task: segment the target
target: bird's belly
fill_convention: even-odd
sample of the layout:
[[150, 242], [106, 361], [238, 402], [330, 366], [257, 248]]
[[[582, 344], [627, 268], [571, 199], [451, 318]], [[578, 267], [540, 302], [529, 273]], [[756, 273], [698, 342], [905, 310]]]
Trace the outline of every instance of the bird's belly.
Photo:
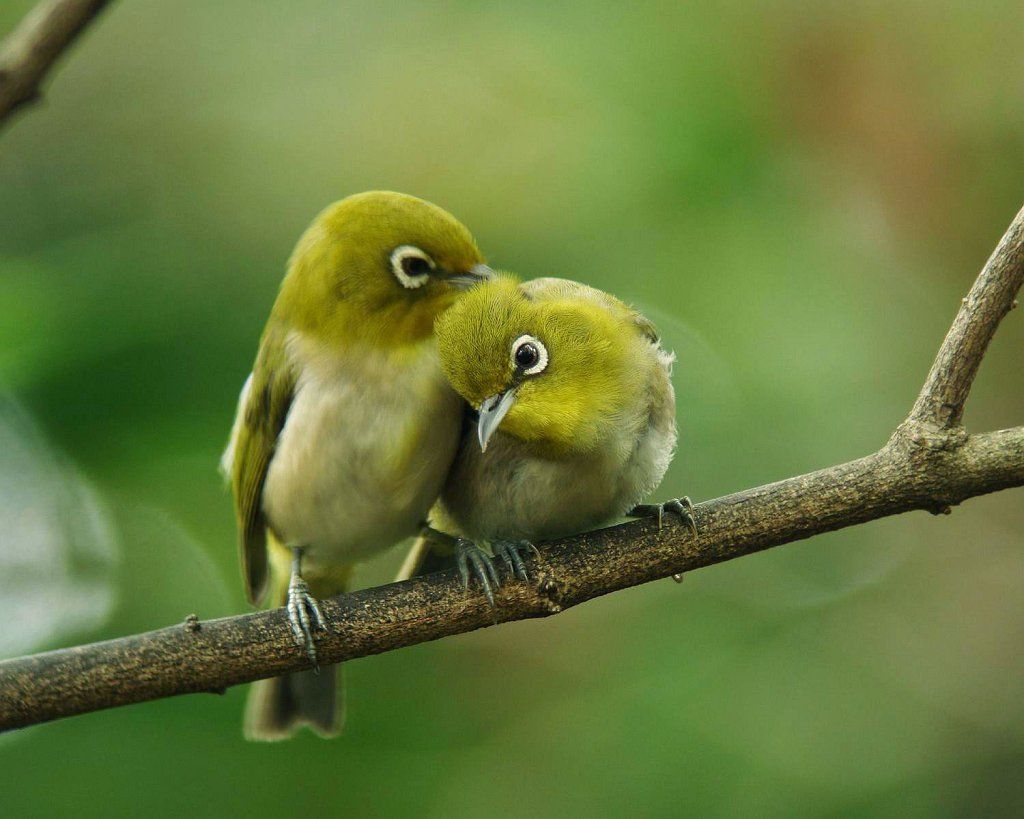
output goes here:
[[438, 525], [447, 525], [466, 537], [478, 540], [547, 540], [591, 529], [625, 512], [631, 502], [627, 488], [623, 487], [621, 469], [597, 460], [577, 460], [557, 461], [527, 457], [502, 457], [501, 451], [483, 454], [464, 447], [454, 473], [446, 485], [439, 509], [442, 519]]
[[304, 547], [308, 565], [332, 564], [362, 560], [414, 534], [439, 492], [454, 455], [460, 421], [460, 405], [438, 373], [430, 372], [430, 378], [410, 378], [411, 373], [380, 371], [370, 379], [305, 382], [298, 391], [269, 468], [262, 500], [271, 527], [284, 544]]

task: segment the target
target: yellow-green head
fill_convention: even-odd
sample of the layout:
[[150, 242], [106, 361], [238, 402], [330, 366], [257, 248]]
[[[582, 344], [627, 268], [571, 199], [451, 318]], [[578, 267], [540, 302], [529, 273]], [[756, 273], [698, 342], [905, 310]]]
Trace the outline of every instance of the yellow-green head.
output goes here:
[[293, 252], [275, 309], [275, 317], [327, 343], [361, 342], [391, 347], [415, 343], [430, 337], [435, 317], [452, 304], [461, 291], [491, 275], [468, 229], [446, 211], [417, 197], [394, 192], [374, 191], [353, 195], [324, 209], [302, 236]]
[[437, 320], [436, 331], [441, 364], [454, 389], [479, 412], [478, 437], [483, 449], [498, 428], [526, 443], [541, 454], [553, 457], [596, 451], [611, 432], [622, 425], [626, 409], [637, 390], [646, 389], [649, 372], [638, 347], [651, 344], [635, 312], [607, 294], [568, 280], [543, 279], [523, 284], [503, 274], [469, 292]]

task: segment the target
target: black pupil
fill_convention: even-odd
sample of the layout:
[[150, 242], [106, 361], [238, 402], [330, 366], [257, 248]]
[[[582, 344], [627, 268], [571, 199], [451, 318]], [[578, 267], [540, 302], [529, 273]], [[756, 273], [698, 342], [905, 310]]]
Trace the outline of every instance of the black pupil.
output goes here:
[[405, 273], [410, 276], [419, 276], [428, 274], [431, 270], [429, 262], [425, 259], [419, 256], [405, 256], [402, 260], [402, 268]]
[[523, 369], [528, 369], [536, 364], [539, 360], [539, 351], [533, 343], [527, 342], [519, 346], [515, 353], [515, 360], [517, 365]]

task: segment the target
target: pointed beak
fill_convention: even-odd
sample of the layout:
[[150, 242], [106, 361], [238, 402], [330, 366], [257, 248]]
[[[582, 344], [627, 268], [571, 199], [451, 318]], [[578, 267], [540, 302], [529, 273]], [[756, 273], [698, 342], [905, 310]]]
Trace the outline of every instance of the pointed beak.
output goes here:
[[464, 272], [451, 275], [446, 279], [452, 284], [461, 289], [467, 289], [489, 279], [493, 278], [495, 274], [492, 268], [485, 264], [477, 264], [470, 268]]
[[515, 401], [515, 392], [513, 388], [505, 392], [485, 398], [481, 403], [478, 413], [479, 417], [478, 424], [478, 437], [482, 452], [486, 450], [488, 442]]

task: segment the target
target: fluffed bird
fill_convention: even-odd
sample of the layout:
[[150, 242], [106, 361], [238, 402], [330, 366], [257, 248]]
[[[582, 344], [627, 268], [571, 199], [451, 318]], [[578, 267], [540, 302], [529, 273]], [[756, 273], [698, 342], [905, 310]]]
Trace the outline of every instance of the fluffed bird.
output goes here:
[[[436, 327], [441, 364], [454, 389], [477, 411], [477, 423], [466, 426], [457, 457], [431, 517], [434, 528], [458, 538], [456, 552], [464, 583], [472, 570], [493, 605], [493, 587], [501, 583], [491, 555], [500, 558], [509, 572], [526, 580], [526, 560], [534, 542], [581, 533], [622, 515], [662, 515], [667, 509], [677, 512], [695, 532], [691, 503], [685, 498], [661, 504], [640, 504], [660, 483], [673, 456], [677, 438], [675, 396], [670, 377], [673, 356], [662, 347], [654, 326], [642, 315], [608, 293], [568, 280], [547, 277], [523, 283], [503, 274], [473, 290], [439, 318]], [[402, 570], [411, 576], [437, 544], [421, 537]]]
[[296, 642], [307, 652], [312, 669], [253, 684], [243, 729], [249, 739], [284, 739], [305, 723], [325, 737], [338, 733], [344, 715], [335, 672], [319, 674], [314, 638], [325, 625], [316, 599], [346, 591], [353, 565], [416, 533], [438, 496], [457, 449], [463, 409], [440, 369], [433, 332], [435, 319], [471, 287], [492, 275], [469, 231], [449, 213], [421, 199], [394, 192], [366, 192], [341, 200], [322, 211], [298, 241], [261, 339], [255, 365], [242, 390], [231, 436], [221, 464], [233, 490], [245, 587], [250, 601], [260, 603], [269, 587], [273, 604], [286, 606]]

